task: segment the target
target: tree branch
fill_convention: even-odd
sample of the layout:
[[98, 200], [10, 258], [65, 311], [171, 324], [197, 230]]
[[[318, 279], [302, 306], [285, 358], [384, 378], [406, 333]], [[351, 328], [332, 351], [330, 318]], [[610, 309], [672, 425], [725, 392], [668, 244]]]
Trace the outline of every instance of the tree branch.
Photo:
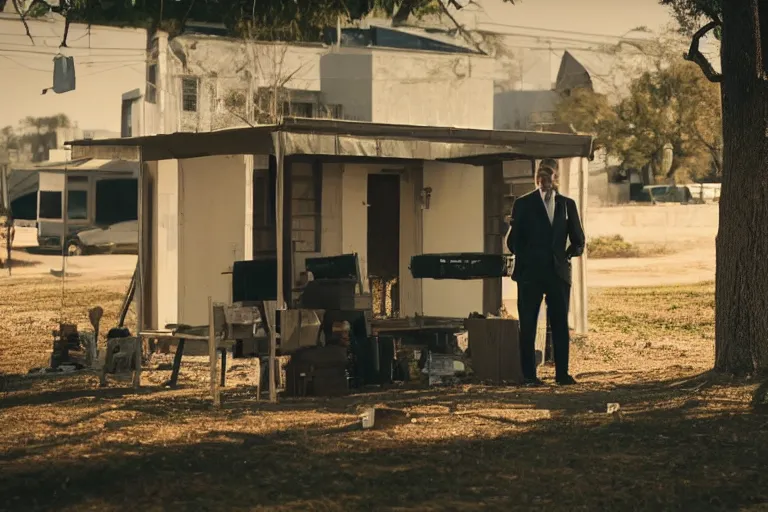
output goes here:
[[711, 82], [715, 83], [719, 83], [723, 81], [723, 75], [716, 73], [712, 65], [702, 53], [699, 49], [699, 40], [710, 31], [722, 25], [719, 21], [712, 21], [699, 29], [693, 36], [688, 53], [683, 55], [685, 60], [693, 62], [699, 66], [707, 79]]
[[26, 20], [26, 13], [22, 11], [20, 6], [18, 0], [12, 0], [12, 2], [16, 11], [20, 17], [21, 21], [25, 28], [26, 34], [29, 38], [33, 45], [35, 45], [35, 42], [32, 36], [30, 31], [29, 26]]
[[67, 40], [70, 27], [70, 21], [68, 17], [65, 17], [65, 24], [63, 37], [59, 47], [67, 47]]
[[447, 16], [462, 35], [476, 50], [483, 54], [487, 54], [474, 39], [468, 31], [458, 21], [450, 12], [447, 7], [442, 1], [438, 1], [442, 12]]

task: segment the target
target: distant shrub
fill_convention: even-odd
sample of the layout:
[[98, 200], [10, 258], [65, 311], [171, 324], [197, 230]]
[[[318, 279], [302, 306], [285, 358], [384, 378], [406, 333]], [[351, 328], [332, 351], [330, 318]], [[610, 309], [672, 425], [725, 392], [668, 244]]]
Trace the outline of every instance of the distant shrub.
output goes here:
[[615, 235], [611, 236], [603, 236], [590, 239], [587, 244], [587, 250], [589, 258], [636, 258], [642, 255], [640, 248], [630, 242], [624, 240], [621, 235]]

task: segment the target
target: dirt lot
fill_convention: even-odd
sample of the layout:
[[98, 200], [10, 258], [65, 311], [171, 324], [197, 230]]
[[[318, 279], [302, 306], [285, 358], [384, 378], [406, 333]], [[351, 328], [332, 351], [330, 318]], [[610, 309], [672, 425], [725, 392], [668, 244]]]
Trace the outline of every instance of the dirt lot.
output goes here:
[[[757, 385], [751, 382], [731, 382], [705, 374], [713, 359], [713, 284], [680, 287], [595, 290], [590, 296], [592, 333], [573, 342], [572, 362], [579, 385], [569, 388], [487, 387], [469, 384], [442, 389], [398, 389], [325, 400], [282, 400], [277, 406], [255, 401], [247, 384], [255, 369], [238, 364], [230, 371], [234, 385], [225, 390], [222, 410], [214, 410], [205, 396], [203, 361], [193, 360], [182, 369], [181, 389], [170, 391], [155, 386], [169, 373], [165, 370], [146, 371], [148, 386], [138, 394], [119, 382], [100, 390], [94, 377], [47, 379], [8, 377], [0, 397], [0, 510], [569, 510], [746, 510], [768, 501], [766, 462], [768, 455], [768, 417], [749, 403]], [[0, 297], [0, 371], [13, 375], [46, 362], [51, 329], [60, 316], [61, 287], [51, 278], [16, 278], [3, 281]], [[83, 323], [85, 308], [98, 302], [108, 313], [103, 325], [111, 325], [127, 279], [90, 280], [83, 278], [71, 282], [62, 316]], [[377, 414], [377, 429], [362, 431], [356, 426], [359, 409], [366, 405], [386, 405], [388, 412]], [[620, 403], [619, 414], [606, 414], [607, 403]], [[551, 368], [543, 376], [551, 383]]]

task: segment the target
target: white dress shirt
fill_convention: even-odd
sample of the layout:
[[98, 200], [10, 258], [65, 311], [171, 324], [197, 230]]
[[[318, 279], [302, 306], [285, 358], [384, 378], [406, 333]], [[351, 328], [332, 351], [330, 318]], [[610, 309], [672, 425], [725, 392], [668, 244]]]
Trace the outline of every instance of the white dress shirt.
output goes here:
[[555, 206], [555, 197], [556, 193], [553, 189], [548, 203], [546, 199], [546, 194], [543, 190], [539, 189], [540, 195], [545, 207], [551, 224], [553, 223]]

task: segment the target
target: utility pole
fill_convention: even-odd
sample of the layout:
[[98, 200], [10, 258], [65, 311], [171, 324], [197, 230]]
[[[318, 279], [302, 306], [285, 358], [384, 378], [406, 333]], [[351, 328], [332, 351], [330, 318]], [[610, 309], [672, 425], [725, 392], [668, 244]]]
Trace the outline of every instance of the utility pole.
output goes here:
[[8, 187], [8, 166], [4, 163], [0, 163], [0, 205], [4, 210], [9, 211], [10, 209], [10, 203]]

